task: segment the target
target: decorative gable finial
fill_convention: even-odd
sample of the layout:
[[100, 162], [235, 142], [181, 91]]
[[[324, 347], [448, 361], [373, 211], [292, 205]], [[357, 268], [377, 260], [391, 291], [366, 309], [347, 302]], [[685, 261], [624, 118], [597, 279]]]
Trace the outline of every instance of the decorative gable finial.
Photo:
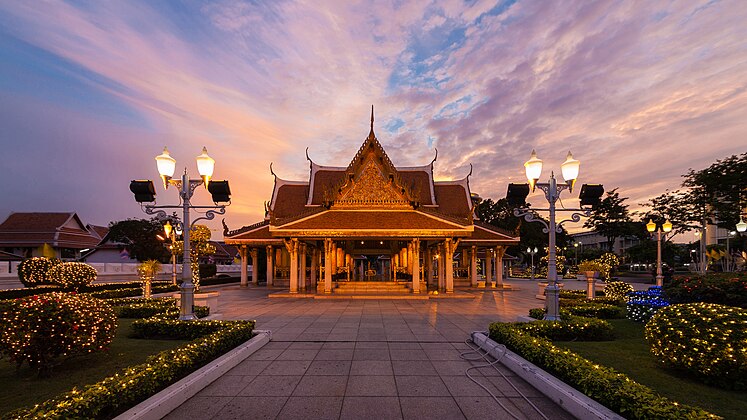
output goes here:
[[374, 118], [374, 106], [372, 103], [371, 120], [371, 132], [373, 132]]

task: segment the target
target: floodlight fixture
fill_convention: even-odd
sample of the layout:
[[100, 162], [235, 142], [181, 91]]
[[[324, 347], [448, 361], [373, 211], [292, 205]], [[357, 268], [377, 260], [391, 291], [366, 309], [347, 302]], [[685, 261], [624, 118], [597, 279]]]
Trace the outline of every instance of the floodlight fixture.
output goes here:
[[600, 184], [583, 184], [579, 196], [581, 206], [590, 206], [595, 207], [600, 204], [602, 195], [604, 194], [604, 187]]
[[526, 198], [530, 191], [530, 186], [528, 183], [524, 183], [520, 184], [510, 183], [507, 190], [507, 195], [506, 197], [509, 205], [513, 207], [522, 207], [526, 206]]
[[217, 203], [222, 202], [229, 202], [231, 193], [228, 181], [224, 180], [222, 181], [211, 181], [207, 187], [212, 196], [213, 202]]
[[133, 180], [130, 184], [130, 188], [131, 192], [135, 195], [135, 199], [138, 203], [149, 202], [154, 202], [156, 194], [154, 186], [152, 180]]

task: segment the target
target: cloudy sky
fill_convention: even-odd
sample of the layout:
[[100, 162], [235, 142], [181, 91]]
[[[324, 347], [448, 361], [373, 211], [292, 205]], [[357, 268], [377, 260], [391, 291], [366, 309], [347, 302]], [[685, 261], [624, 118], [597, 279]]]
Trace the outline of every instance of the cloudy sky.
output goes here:
[[[77, 211], [87, 223], [107, 224], [111, 220], [143, 216], [128, 189], [130, 179], [158, 178], [153, 158], [167, 144], [178, 165], [197, 175], [194, 160], [204, 144], [216, 161], [215, 179], [230, 179], [234, 199], [226, 218], [231, 229], [260, 220], [273, 185], [268, 163], [285, 179], [305, 179], [309, 173], [304, 148], [318, 164], [346, 166], [368, 133], [370, 105], [376, 105], [376, 134], [397, 166], [428, 164], [437, 148], [436, 179], [462, 178], [473, 164], [472, 189], [485, 197], [502, 198], [508, 182], [524, 180], [522, 165], [534, 147], [545, 163], [543, 178], [562, 163], [569, 149], [582, 164], [579, 182], [602, 183], [608, 188], [618, 187], [633, 206], [676, 186], [688, 168], [701, 169], [719, 158], [747, 151], [747, 9], [743, 1], [459, 1], [437, 2], [395, 1], [183, 1], [97, 1], [77, 2], [9, 0], [0, 3], [0, 218], [12, 211]], [[176, 194], [158, 188], [160, 202], [176, 202]], [[198, 190], [195, 202], [207, 205], [209, 194]]]

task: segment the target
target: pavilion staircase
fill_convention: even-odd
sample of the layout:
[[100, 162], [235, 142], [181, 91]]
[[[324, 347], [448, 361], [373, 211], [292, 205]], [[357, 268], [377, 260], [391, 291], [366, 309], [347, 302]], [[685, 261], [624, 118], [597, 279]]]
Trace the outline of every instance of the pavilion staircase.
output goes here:
[[332, 293], [339, 294], [359, 295], [366, 294], [408, 294], [411, 292], [410, 287], [411, 283], [407, 282], [377, 281], [366, 282], [356, 281], [344, 282], [338, 282], [337, 286]]

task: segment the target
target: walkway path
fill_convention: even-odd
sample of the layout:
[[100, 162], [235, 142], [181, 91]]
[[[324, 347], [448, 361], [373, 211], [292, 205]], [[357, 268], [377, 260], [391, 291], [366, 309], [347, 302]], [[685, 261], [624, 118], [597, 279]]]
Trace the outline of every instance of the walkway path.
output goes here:
[[[465, 376], [465, 369], [479, 363], [462, 360], [459, 354], [468, 350], [465, 340], [471, 331], [486, 330], [489, 323], [495, 321], [514, 321], [518, 315], [525, 316], [530, 308], [542, 306], [542, 301], [535, 299], [536, 287], [532, 282], [514, 282], [519, 290], [500, 292], [474, 292], [476, 299], [440, 300], [347, 300], [268, 299], [265, 288], [243, 289], [234, 286], [221, 288], [221, 309], [224, 319], [257, 319], [257, 329], [270, 329], [273, 333], [272, 341], [170, 414], [170, 419], [257, 419], [261, 418], [346, 419], [429, 419], [494, 419], [511, 418], [506, 410], [528, 419], [542, 418], [493, 367], [471, 370], [505, 407], [501, 407], [488, 393]], [[549, 418], [571, 418], [566, 413], [526, 383], [501, 367], [502, 371], [518, 389]]]

